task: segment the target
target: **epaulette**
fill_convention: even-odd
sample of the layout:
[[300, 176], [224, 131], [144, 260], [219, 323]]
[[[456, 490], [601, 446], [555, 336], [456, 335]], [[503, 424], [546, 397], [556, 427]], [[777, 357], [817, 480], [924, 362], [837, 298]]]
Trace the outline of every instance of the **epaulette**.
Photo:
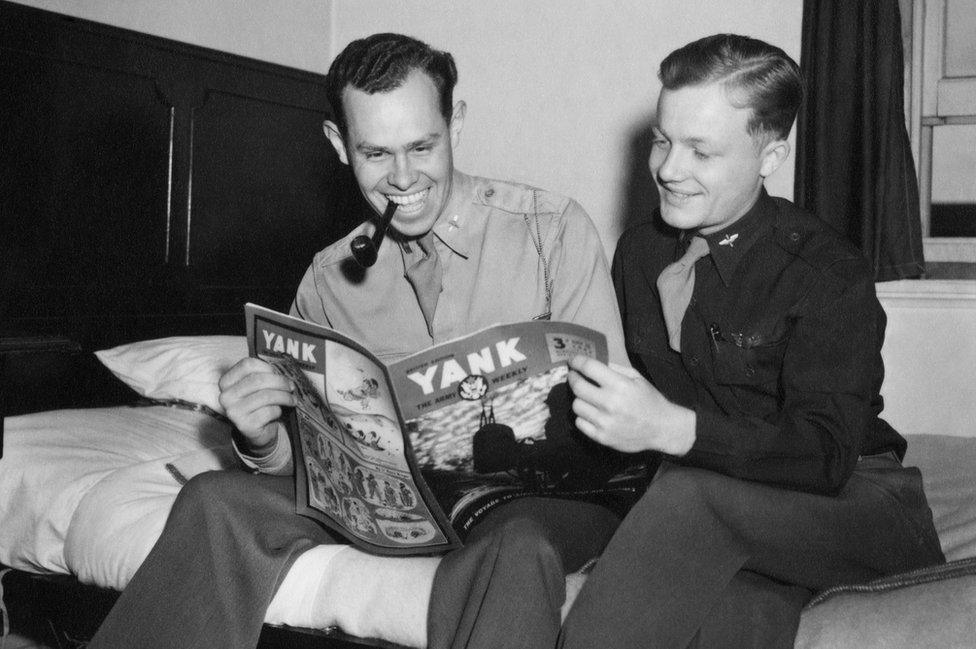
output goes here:
[[812, 267], [822, 271], [832, 267], [839, 262], [854, 261], [863, 261], [863, 256], [849, 243], [832, 230], [828, 226], [811, 215], [794, 207], [793, 204], [781, 205], [786, 202], [776, 201], [781, 206], [773, 226], [775, 243], [791, 254], [805, 261]]
[[569, 199], [553, 192], [510, 181], [488, 180], [483, 180], [477, 189], [478, 200], [485, 205], [506, 212], [517, 214], [534, 213], [560, 213], [564, 211], [569, 203]]

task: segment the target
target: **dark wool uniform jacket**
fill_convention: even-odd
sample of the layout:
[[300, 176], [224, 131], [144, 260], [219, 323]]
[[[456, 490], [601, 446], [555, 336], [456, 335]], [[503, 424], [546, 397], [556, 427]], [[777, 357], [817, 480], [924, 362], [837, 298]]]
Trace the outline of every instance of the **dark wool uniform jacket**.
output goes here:
[[876, 297], [873, 277], [864, 256], [822, 222], [783, 199], [771, 198], [763, 191], [754, 207], [733, 225], [707, 236], [710, 254], [697, 262], [694, 294], [682, 325], [680, 354], [670, 348], [655, 281], [663, 268], [684, 253], [691, 235], [664, 225], [658, 212], [652, 220], [632, 227], [620, 238], [613, 264], [613, 278], [624, 322], [627, 350], [633, 363], [668, 399], [697, 411], [696, 441], [689, 455], [671, 461], [701, 467], [732, 476], [814, 493], [835, 494], [850, 477], [859, 456], [891, 451], [903, 457], [906, 441], [878, 416], [883, 406], [879, 392], [883, 376], [881, 353], [886, 317]]

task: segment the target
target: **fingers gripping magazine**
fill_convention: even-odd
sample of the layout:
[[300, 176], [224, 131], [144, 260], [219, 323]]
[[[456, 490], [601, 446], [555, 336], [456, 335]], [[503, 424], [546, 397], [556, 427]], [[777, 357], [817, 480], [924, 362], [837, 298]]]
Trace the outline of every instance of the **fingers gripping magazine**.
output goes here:
[[[556, 495], [566, 490], [565, 478], [578, 463], [579, 454], [554, 452], [555, 431], [567, 428], [553, 412], [568, 418], [567, 360], [579, 353], [607, 362], [606, 339], [601, 333], [570, 323], [536, 321], [494, 326], [424, 351], [387, 366], [361, 344], [330, 329], [251, 304], [245, 307], [249, 352], [293, 380], [299, 404], [286, 417], [296, 472], [296, 512], [320, 521], [369, 552], [394, 555], [439, 553], [460, 546], [462, 534], [493, 506], [530, 493]], [[585, 497], [585, 486], [574, 495]]]

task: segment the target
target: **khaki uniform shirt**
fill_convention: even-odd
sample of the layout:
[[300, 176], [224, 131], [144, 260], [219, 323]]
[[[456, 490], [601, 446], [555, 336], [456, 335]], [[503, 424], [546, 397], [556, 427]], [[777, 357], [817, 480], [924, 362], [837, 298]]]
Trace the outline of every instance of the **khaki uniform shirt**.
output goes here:
[[[610, 362], [629, 365], [624, 347], [622, 327], [606, 259], [596, 229], [581, 206], [568, 198], [516, 183], [474, 177], [455, 171], [451, 197], [434, 229], [438, 257], [443, 269], [442, 289], [434, 316], [431, 336], [411, 283], [407, 280], [401, 251], [389, 236], [379, 248], [376, 264], [362, 271], [351, 257], [350, 242], [358, 235], [372, 232], [365, 223], [316, 255], [299, 286], [290, 314], [330, 327], [356, 340], [387, 363], [494, 324], [529, 320], [551, 312], [550, 319], [574, 322], [601, 331], [607, 336]], [[280, 460], [289, 456], [287, 440], [278, 440], [279, 459], [265, 458], [274, 468], [262, 461], [261, 468], [267, 471], [285, 470]], [[547, 301], [547, 277], [551, 288], [551, 301]]]

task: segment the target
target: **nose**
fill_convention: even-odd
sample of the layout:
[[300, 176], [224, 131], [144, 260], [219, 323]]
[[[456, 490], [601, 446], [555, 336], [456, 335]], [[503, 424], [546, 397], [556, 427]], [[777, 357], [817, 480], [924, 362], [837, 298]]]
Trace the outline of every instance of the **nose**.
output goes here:
[[417, 176], [408, 155], [397, 155], [393, 157], [393, 166], [388, 175], [387, 181], [394, 188], [404, 191], [410, 188], [417, 181]]
[[683, 167], [677, 147], [671, 146], [664, 150], [654, 149], [651, 154], [649, 164], [652, 173], [657, 179], [661, 184], [680, 180], [683, 172]]

